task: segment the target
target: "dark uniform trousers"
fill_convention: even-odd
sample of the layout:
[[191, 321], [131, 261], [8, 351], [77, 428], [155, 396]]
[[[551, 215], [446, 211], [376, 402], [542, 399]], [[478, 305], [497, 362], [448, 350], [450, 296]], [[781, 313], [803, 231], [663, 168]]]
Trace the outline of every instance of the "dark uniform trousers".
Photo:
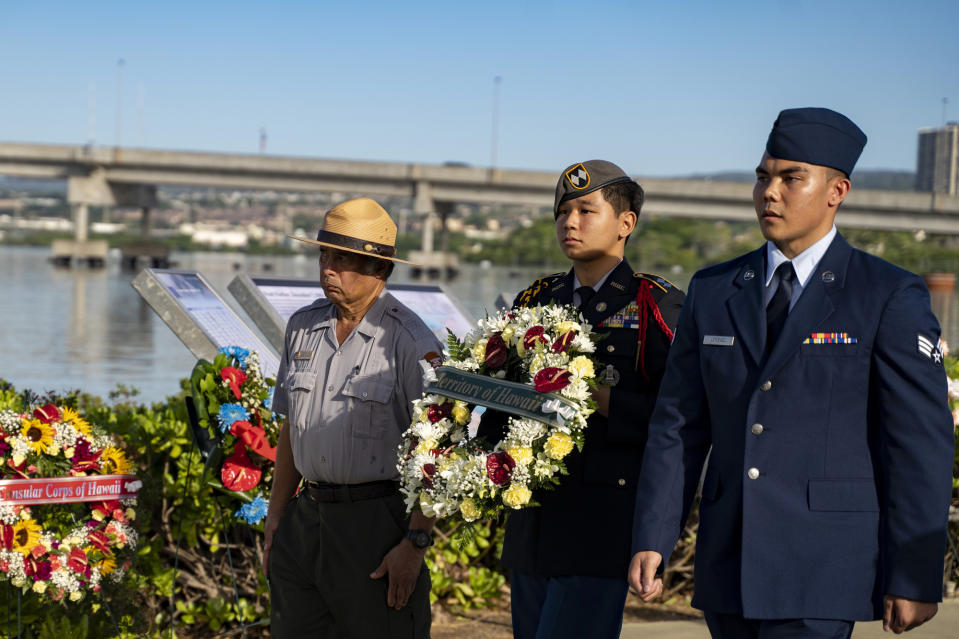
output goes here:
[[737, 614], [725, 614], [706, 611], [704, 615], [712, 639], [850, 639], [855, 622], [850, 621], [826, 619], [773, 619], [769, 620], [747, 619]]
[[413, 639], [429, 638], [430, 624], [430, 580], [426, 566], [422, 568], [412, 595], [406, 606], [398, 611], [387, 606], [388, 575], [376, 581], [370, 577], [388, 551], [402, 540], [408, 525], [402, 496], [397, 495], [343, 503], [317, 503], [307, 490], [303, 490], [287, 507], [274, 539], [269, 566], [272, 606], [271, 620], [273, 636], [281, 638], [319, 637], [328, 638]]
[[[670, 344], [671, 327], [675, 326], [684, 297], [679, 290], [657, 276], [635, 273], [624, 259], [583, 307], [581, 312], [601, 337], [597, 344], [598, 377], [612, 386], [608, 418], [596, 413], [590, 417], [582, 452], [574, 451], [565, 460], [569, 474], [561, 478], [560, 486], [534, 497], [542, 505], [509, 513], [501, 562], [510, 570], [513, 629], [516, 639], [618, 638], [627, 590], [626, 575], [630, 559], [631, 528], [636, 486], [651, 413]], [[573, 303], [574, 277], [570, 272], [539, 279], [515, 298], [514, 307]], [[501, 440], [507, 416], [487, 410], [478, 433], [493, 442]]]

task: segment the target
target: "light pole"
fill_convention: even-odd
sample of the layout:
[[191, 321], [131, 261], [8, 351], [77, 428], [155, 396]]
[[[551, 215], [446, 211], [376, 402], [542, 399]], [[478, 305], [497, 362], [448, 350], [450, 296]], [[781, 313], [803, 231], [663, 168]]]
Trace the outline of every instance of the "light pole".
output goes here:
[[502, 80], [501, 76], [498, 75], [493, 77], [493, 102], [492, 115], [491, 138], [490, 164], [491, 170], [495, 170], [497, 162], [498, 128], [499, 94], [500, 85]]
[[116, 118], [115, 145], [118, 149], [121, 145], [122, 117], [122, 80], [123, 68], [125, 64], [125, 60], [121, 57], [117, 62], [117, 95]]

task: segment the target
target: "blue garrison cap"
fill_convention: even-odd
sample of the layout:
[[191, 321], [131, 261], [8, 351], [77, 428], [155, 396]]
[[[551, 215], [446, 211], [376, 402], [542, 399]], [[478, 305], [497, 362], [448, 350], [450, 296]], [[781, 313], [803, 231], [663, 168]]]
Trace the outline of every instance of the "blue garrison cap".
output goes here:
[[840, 113], [824, 108], [807, 107], [780, 111], [767, 140], [766, 151], [772, 157], [834, 168], [850, 176], [868, 138], [857, 125]]

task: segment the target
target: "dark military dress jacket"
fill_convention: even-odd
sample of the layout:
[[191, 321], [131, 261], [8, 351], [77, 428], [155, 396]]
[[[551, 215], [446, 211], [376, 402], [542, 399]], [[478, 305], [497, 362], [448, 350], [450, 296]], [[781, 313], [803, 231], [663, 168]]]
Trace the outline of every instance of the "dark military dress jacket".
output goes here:
[[[630, 545], [636, 485], [647, 436], [647, 428], [665, 367], [666, 357], [685, 294], [662, 278], [634, 272], [623, 259], [581, 312], [602, 337], [597, 344], [598, 376], [612, 384], [608, 419], [596, 412], [589, 418], [582, 452], [574, 451], [565, 459], [569, 473], [555, 490], [545, 490], [533, 496], [542, 505], [510, 512], [501, 562], [509, 569], [530, 575], [547, 576], [576, 575], [625, 578], [630, 558]], [[539, 279], [515, 298], [514, 308], [550, 304], [573, 304], [573, 271]], [[488, 410], [477, 433], [493, 442], [500, 440], [508, 416]]]

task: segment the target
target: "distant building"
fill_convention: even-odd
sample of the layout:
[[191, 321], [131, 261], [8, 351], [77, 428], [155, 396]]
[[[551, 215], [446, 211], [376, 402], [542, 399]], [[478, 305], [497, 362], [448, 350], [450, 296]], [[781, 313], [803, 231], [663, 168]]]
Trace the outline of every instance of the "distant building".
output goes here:
[[949, 122], [945, 127], [920, 129], [919, 134], [916, 183], [916, 190], [921, 191], [959, 195], [959, 122]]

